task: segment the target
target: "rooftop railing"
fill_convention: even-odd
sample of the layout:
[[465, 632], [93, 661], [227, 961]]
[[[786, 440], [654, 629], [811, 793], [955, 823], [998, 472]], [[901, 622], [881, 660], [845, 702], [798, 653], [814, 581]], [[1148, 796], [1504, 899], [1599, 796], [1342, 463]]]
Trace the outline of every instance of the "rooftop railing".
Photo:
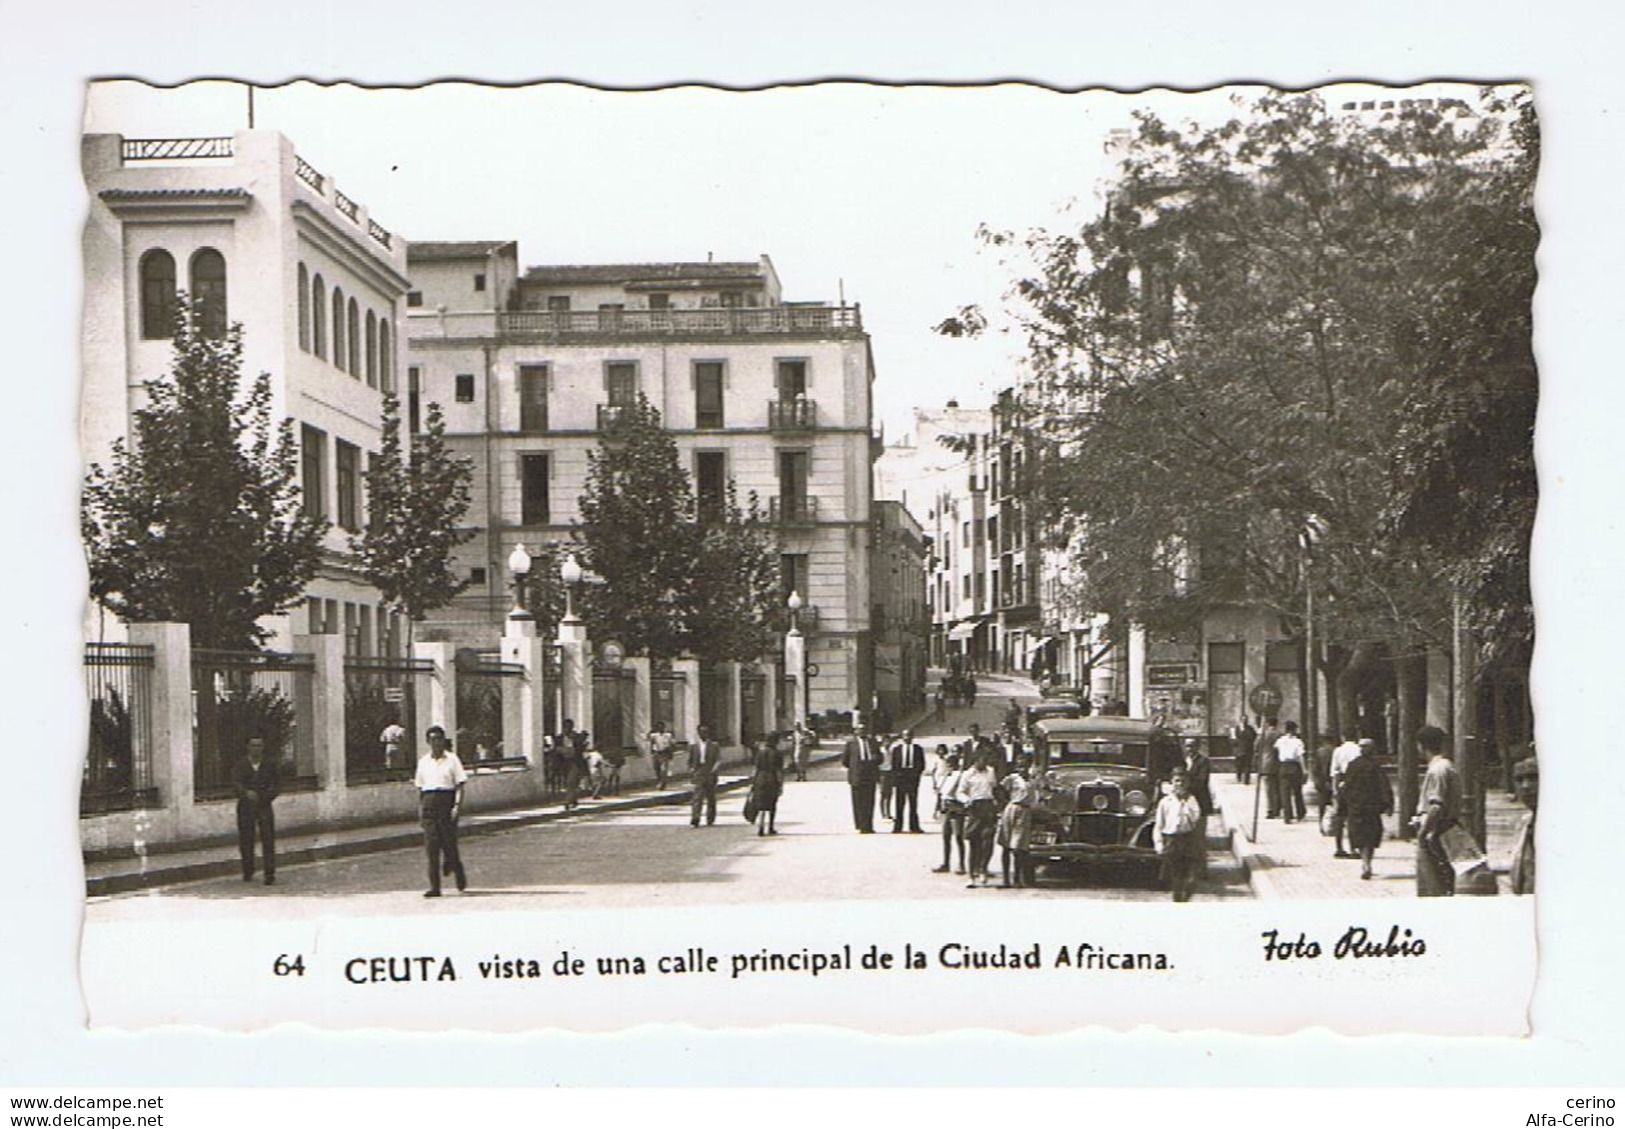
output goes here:
[[325, 177], [306, 161], [295, 155], [295, 173], [297, 178], [320, 194], [324, 191]]
[[503, 335], [554, 338], [574, 336], [701, 336], [855, 332], [863, 330], [860, 309], [857, 305], [795, 305], [766, 307], [714, 307], [656, 310], [586, 310], [576, 311], [532, 310], [501, 313], [499, 327]]
[[140, 161], [227, 158], [233, 157], [233, 142], [231, 137], [213, 137], [209, 138], [124, 138], [121, 147], [121, 157], [125, 162]]

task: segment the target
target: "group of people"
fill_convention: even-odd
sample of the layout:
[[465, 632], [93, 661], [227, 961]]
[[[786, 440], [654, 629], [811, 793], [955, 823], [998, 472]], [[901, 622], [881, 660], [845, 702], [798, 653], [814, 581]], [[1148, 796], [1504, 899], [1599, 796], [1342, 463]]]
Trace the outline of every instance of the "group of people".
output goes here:
[[936, 812], [941, 821], [942, 861], [933, 871], [948, 874], [957, 848], [958, 867], [951, 872], [968, 877], [970, 889], [992, 885], [990, 869], [994, 845], [1001, 847], [1001, 888], [1013, 888], [1028, 884], [1032, 877], [1020, 863], [1020, 853], [1026, 849], [1030, 833], [1032, 805], [1038, 797], [1032, 755], [1024, 750], [1006, 760], [1004, 747], [976, 733], [956, 750], [939, 743], [931, 770]]

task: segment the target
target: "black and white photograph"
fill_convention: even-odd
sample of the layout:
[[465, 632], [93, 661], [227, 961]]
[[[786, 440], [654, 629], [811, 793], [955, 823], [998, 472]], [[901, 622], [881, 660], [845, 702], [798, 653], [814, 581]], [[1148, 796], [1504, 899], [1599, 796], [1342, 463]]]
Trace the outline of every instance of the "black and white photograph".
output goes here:
[[[1167, 938], [1230, 925], [1251, 960], [1313, 978], [1372, 960], [1399, 994], [1429, 983], [1448, 933], [1475, 945], [1498, 987], [1447, 1027], [1483, 1035], [1520, 1027], [1533, 979], [1537, 758], [1530, 680], [1533, 612], [1537, 99], [1526, 84], [1235, 86], [1190, 93], [821, 84], [745, 92], [437, 83], [411, 89], [217, 80], [166, 87], [113, 79], [89, 86], [80, 155], [85, 186], [81, 525], [89, 576], [83, 666], [90, 715], [79, 810], [87, 902], [82, 962], [92, 1022], [227, 1021], [153, 997], [128, 973], [158, 950], [191, 969], [187, 937], [374, 928], [412, 940], [448, 927], [499, 938], [466, 955], [411, 943], [319, 958], [293, 944], [254, 953], [276, 976], [360, 983], [656, 976], [795, 979], [896, 969], [931, 976], [1021, 969], [1187, 986], [1217, 976]], [[626, 946], [661, 922], [766, 908], [790, 940]], [[919, 941], [855, 945], [816, 926], [904, 905], [944, 927]], [[1334, 930], [1252, 927], [1286, 908], [1340, 922]], [[1338, 1021], [1335, 1003], [1256, 1021]], [[528, 945], [527, 914], [561, 931], [554, 946]]]

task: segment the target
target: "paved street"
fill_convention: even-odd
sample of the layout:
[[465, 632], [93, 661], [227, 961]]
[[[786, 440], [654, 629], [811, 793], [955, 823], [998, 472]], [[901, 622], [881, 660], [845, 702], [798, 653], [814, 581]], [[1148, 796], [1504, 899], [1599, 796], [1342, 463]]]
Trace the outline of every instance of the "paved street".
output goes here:
[[[490, 910], [833, 900], [969, 898], [991, 902], [1020, 898], [1064, 897], [1143, 901], [1167, 899], [1152, 874], [1090, 875], [1080, 882], [1042, 874], [1040, 888], [1028, 890], [967, 889], [964, 877], [931, 873], [941, 858], [941, 841], [929, 812], [929, 782], [922, 785], [927, 813], [925, 834], [891, 834], [885, 821], [876, 835], [862, 837], [852, 830], [849, 793], [839, 764], [819, 766], [805, 783], [790, 781], [781, 800], [778, 837], [759, 838], [741, 817], [742, 790], [721, 796], [716, 827], [692, 829], [686, 806], [664, 806], [553, 822], [468, 838], [464, 847], [472, 888], [463, 896], [450, 889], [440, 902], [423, 900], [423, 852], [413, 848], [282, 867], [274, 889], [223, 877], [89, 900], [89, 922], [151, 918], [325, 915], [339, 909], [356, 914]], [[939, 740], [961, 740], [971, 721], [994, 726], [1010, 695], [1024, 701], [1035, 697], [1028, 683], [986, 679], [976, 709], [950, 709], [943, 724], [922, 726], [918, 737], [931, 749]], [[1198, 891], [1197, 900], [1248, 898], [1246, 886], [1212, 884]]]

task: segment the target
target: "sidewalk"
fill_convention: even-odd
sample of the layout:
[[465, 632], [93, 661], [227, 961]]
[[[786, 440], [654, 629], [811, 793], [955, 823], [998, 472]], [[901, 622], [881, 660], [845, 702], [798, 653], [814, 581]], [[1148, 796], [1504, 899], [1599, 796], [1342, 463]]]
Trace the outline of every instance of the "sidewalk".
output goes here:
[[[1361, 880], [1359, 860], [1334, 858], [1334, 839], [1321, 835], [1318, 825], [1318, 805], [1312, 786], [1305, 789], [1308, 818], [1290, 825], [1268, 818], [1260, 795], [1257, 843], [1251, 842], [1255, 786], [1238, 784], [1232, 774], [1215, 774], [1212, 783], [1215, 800], [1224, 814], [1226, 825], [1235, 830], [1231, 846], [1246, 872], [1256, 896], [1262, 899], [1348, 899], [1416, 896], [1414, 841], [1397, 839], [1398, 815], [1385, 818], [1385, 838], [1375, 852], [1372, 880]], [[1497, 875], [1500, 895], [1511, 896], [1506, 876], [1516, 830], [1525, 809], [1496, 788], [1487, 795], [1488, 859]]]
[[[92, 897], [240, 873], [241, 864], [234, 844], [207, 843], [195, 847], [142, 856], [85, 860], [86, 895]], [[649, 785], [625, 789], [621, 794], [597, 800], [583, 798], [574, 811], [566, 813], [558, 802], [464, 814], [459, 821], [460, 839], [538, 824], [635, 809], [689, 803], [693, 791], [684, 783], [672, 783], [660, 791]], [[422, 845], [423, 830], [416, 820], [337, 829], [304, 829], [276, 835], [278, 866], [332, 859]], [[749, 774], [719, 776], [718, 793], [748, 785]], [[810, 762], [817, 765], [840, 755], [820, 746]]]

